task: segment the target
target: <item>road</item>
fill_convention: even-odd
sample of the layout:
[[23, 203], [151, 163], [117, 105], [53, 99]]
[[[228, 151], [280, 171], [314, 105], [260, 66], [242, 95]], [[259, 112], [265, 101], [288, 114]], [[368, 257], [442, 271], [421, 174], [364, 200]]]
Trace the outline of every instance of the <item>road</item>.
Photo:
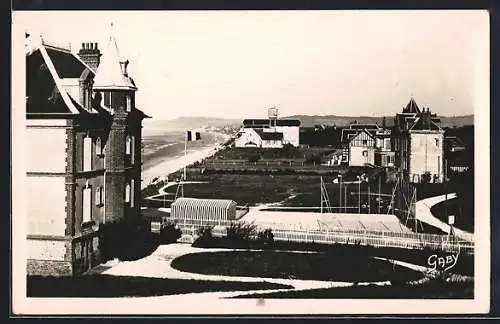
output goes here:
[[[416, 218], [421, 221], [435, 227], [440, 229], [448, 234], [450, 231], [450, 226], [439, 219], [432, 214], [431, 207], [446, 200], [446, 195], [441, 195], [421, 200], [416, 202]], [[470, 242], [474, 242], [474, 234], [457, 228], [455, 226], [454, 231], [456, 236], [460, 238]], [[448, 199], [456, 198], [456, 193], [452, 193], [447, 195]]]

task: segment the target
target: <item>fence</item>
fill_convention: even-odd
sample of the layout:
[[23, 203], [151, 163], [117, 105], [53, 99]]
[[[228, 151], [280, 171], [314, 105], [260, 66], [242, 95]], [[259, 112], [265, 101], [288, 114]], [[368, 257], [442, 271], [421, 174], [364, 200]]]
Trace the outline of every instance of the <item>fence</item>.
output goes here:
[[[286, 228], [285, 224], [264, 224], [256, 223], [257, 227], [271, 228], [274, 235], [274, 240], [299, 242], [306, 243], [313, 243], [335, 244], [335, 243], [368, 245], [376, 247], [386, 247], [410, 249], [420, 249], [429, 248], [435, 250], [474, 252], [474, 243], [446, 235], [419, 233], [391, 232], [349, 229], [332, 231], [324, 228], [322, 229], [312, 228], [304, 229]], [[205, 226], [214, 226], [212, 230], [212, 234], [218, 237], [222, 237], [226, 235], [226, 226], [230, 226], [234, 222], [230, 221], [210, 220], [202, 220], [182, 219], [177, 222], [184, 234], [194, 235], [198, 227]]]

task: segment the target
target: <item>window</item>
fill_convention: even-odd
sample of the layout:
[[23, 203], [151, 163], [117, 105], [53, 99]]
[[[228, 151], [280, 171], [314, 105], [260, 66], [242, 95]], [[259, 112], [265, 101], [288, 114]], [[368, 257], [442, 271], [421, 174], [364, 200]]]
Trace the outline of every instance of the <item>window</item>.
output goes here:
[[435, 140], [435, 145], [438, 146], [439, 146], [439, 140], [437, 137]]
[[365, 145], [367, 145], [367, 140], [362, 140], [362, 144]]
[[133, 164], [135, 157], [135, 137], [133, 136], [131, 136], [130, 141], [130, 148], [131, 160]]
[[84, 137], [83, 150], [83, 171], [90, 171], [92, 167], [92, 141], [91, 137], [87, 134], [87, 135], [88, 136]]
[[391, 145], [391, 143], [390, 139], [385, 139], [385, 149], [390, 149]]
[[131, 183], [130, 190], [130, 194], [131, 198], [130, 199], [130, 203], [131, 207], [134, 207], [134, 194], [135, 186], [135, 182], [132, 178]]
[[131, 94], [127, 94], [126, 97], [126, 111], [130, 112], [132, 108], [132, 105]]
[[92, 203], [91, 199], [92, 189], [87, 183], [83, 189], [82, 196], [83, 194], [82, 205], [82, 214], [83, 218], [82, 219], [82, 223], [85, 223], [91, 221], [92, 217]]
[[363, 152], [362, 150], [362, 155], [363, 157], [367, 157], [368, 155], [368, 151], [364, 150]]
[[104, 106], [109, 107], [107, 108], [112, 108], [112, 97], [111, 92], [104, 92], [104, 97], [103, 95], [104, 101]]
[[131, 138], [132, 137], [128, 136], [126, 138], [126, 147], [125, 151], [126, 155], [131, 155]]
[[127, 183], [125, 189], [125, 202], [128, 203], [130, 202], [131, 194], [131, 189], [130, 184]]
[[104, 204], [104, 192], [103, 187], [99, 187], [96, 189], [96, 193], [95, 204], [97, 206], [103, 206]]
[[96, 140], [95, 145], [95, 147], [96, 155], [101, 156], [103, 155], [103, 149], [101, 139], [99, 136]]

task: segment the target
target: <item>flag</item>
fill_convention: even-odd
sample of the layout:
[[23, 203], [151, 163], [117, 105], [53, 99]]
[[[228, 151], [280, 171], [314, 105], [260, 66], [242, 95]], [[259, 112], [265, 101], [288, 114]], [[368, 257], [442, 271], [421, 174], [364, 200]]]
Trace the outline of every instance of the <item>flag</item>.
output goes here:
[[201, 140], [201, 137], [200, 132], [191, 131], [187, 131], [186, 133], [186, 137], [187, 141], [192, 141]]

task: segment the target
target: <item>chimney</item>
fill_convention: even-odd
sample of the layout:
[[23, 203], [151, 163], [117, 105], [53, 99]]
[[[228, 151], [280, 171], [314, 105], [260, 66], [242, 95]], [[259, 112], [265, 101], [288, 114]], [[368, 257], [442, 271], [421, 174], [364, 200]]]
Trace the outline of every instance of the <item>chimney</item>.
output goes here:
[[99, 66], [101, 54], [98, 48], [97, 43], [82, 43], [82, 46], [78, 53], [78, 55], [82, 61], [83, 61], [92, 68], [95, 72]]

